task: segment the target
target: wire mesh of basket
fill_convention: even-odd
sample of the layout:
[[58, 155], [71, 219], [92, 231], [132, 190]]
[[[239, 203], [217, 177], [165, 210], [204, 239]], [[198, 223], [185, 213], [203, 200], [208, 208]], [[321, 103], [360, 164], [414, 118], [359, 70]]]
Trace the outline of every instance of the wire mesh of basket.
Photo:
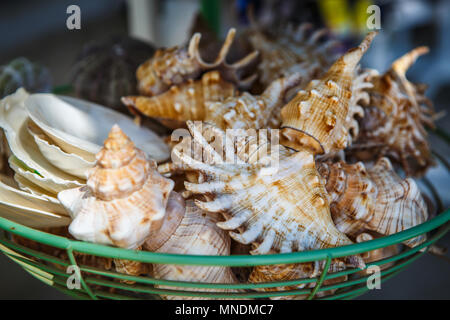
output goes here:
[[[33, 229], [0, 217], [0, 250], [36, 278], [70, 296], [81, 299], [158, 299], [162, 296], [216, 299], [238, 298], [242, 299], [287, 297], [307, 299], [352, 299], [366, 292], [369, 288], [367, 282], [371, 274], [362, 272], [358, 269], [348, 269], [330, 274], [328, 270], [333, 259], [364, 253], [398, 244], [422, 234], [427, 234], [427, 241], [413, 248], [404, 247], [399, 253], [382, 260], [371, 262], [367, 267], [375, 265], [381, 267], [381, 283], [402, 271], [410, 264], [426, 253], [430, 246], [444, 236], [450, 229], [450, 209], [443, 210], [442, 203], [432, 183], [424, 179], [425, 184], [434, 198], [439, 214], [423, 224], [392, 235], [365, 242], [334, 248], [290, 253], [252, 256], [248, 255], [215, 256], [185, 255], [128, 250], [79, 241]], [[212, 266], [245, 267], [313, 262], [321, 262], [325, 264], [324, 271], [317, 277], [275, 282], [227, 284], [163, 280], [147, 276], [132, 276], [112, 271], [108, 268], [95, 266], [86, 262], [86, 257], [102, 259], [106, 258], [132, 260], [150, 264], [191, 265]], [[79, 288], [68, 289], [73, 273], [79, 280]], [[435, 153], [437, 159], [449, 170], [449, 166], [445, 158]], [[440, 136], [448, 142], [448, 137]]]

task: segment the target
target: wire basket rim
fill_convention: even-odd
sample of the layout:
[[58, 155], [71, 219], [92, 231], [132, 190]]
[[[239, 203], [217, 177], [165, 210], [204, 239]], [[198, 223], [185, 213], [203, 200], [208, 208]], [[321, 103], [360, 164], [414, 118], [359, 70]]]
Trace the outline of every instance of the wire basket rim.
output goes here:
[[173, 254], [134, 250], [119, 248], [76, 240], [73, 240], [34, 229], [14, 222], [5, 218], [0, 217], [0, 229], [44, 244], [62, 249], [67, 249], [88, 254], [104, 257], [139, 261], [146, 263], [215, 266], [250, 266], [297, 263], [322, 260], [358, 254], [399, 243], [415, 237], [447, 224], [446, 228], [450, 228], [450, 208], [435, 217], [419, 225], [395, 234], [364, 242], [332, 248], [306, 251], [265, 255], [241, 255], [219, 256]]

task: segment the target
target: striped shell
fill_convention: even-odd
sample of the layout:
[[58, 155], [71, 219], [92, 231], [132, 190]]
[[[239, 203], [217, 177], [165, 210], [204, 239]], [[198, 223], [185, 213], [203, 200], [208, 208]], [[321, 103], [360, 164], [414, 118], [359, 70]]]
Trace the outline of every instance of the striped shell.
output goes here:
[[346, 148], [348, 141], [348, 124], [347, 117], [349, 113], [349, 105], [352, 94], [351, 90], [355, 70], [361, 58], [368, 48], [376, 33], [370, 32], [359, 46], [350, 50], [335, 62], [320, 80], [312, 80], [304, 90], [299, 91], [295, 97], [282, 109], [281, 144], [297, 150], [308, 147], [315, 154], [329, 153]]
[[159, 95], [153, 97], [137, 96], [131, 96], [123, 97], [122, 101], [129, 109], [132, 113], [136, 114], [141, 113], [147, 116], [171, 121], [170, 123], [174, 124], [173, 129], [183, 126], [185, 121], [190, 120], [204, 120], [212, 102], [221, 101], [228, 97], [235, 96], [238, 92], [232, 84], [223, 80], [218, 71], [213, 71], [204, 74], [200, 80], [190, 80], [177, 86], [173, 86], [167, 91]]
[[236, 33], [235, 29], [230, 29], [224, 43], [216, 60], [210, 63], [206, 62], [201, 58], [199, 46], [201, 35], [197, 33], [193, 35], [187, 47], [175, 47], [167, 49], [161, 49], [157, 50], [154, 56], [139, 67], [136, 74], [138, 82], [139, 92], [144, 95], [152, 96], [160, 94], [167, 90], [173, 85], [178, 85], [189, 79], [195, 79], [199, 77], [203, 71], [214, 70], [219, 70], [225, 79], [234, 83], [240, 87], [248, 87], [255, 80], [256, 74], [241, 80], [242, 69], [253, 62], [257, 56], [257, 52], [253, 52], [240, 60], [230, 65], [225, 61]]
[[[389, 235], [400, 232], [425, 222], [428, 217], [427, 207], [414, 180], [410, 178], [402, 179], [396, 174], [387, 158], [380, 158], [373, 167], [366, 169], [361, 161], [355, 164], [335, 163], [320, 163], [319, 171], [326, 181], [326, 188], [331, 198], [331, 211], [334, 222], [339, 230], [351, 237], [355, 237], [363, 231], [373, 231], [383, 235]], [[410, 246], [414, 246], [426, 240], [425, 234], [404, 242]]]
[[58, 198], [71, 215], [73, 220], [68, 231], [76, 238], [80, 240], [132, 249], [138, 248], [147, 238], [152, 230], [160, 227], [164, 218], [166, 205], [174, 183], [170, 180], [163, 177], [156, 172], [154, 163], [148, 161], [142, 151], [136, 148], [126, 135], [122, 132], [118, 126], [114, 126], [104, 144], [103, 149], [96, 155], [97, 161], [96, 165], [89, 173], [86, 187], [66, 190], [58, 194]]
[[[196, 205], [205, 211], [224, 214], [226, 221], [217, 224], [221, 229], [230, 230], [230, 237], [243, 244], [253, 243], [257, 244], [251, 254], [265, 254], [272, 249], [276, 252], [287, 252], [326, 248], [351, 244], [350, 240], [334, 226], [329, 209], [326, 191], [322, 184], [315, 166], [313, 154], [305, 150], [288, 156], [282, 156], [277, 162], [274, 153], [269, 158], [271, 162], [264, 161], [251, 163], [240, 161], [228, 161], [228, 152], [225, 158], [212, 148], [195, 128], [191, 122], [187, 123], [196, 144], [210, 153], [212, 161], [205, 162], [195, 159], [186, 152], [182, 152], [176, 148], [173, 151], [187, 169], [199, 172], [205, 178], [197, 183], [185, 183], [186, 189], [195, 194], [207, 195], [206, 201], [195, 200]], [[358, 266], [363, 265], [362, 260], [354, 255], [348, 262]], [[235, 232], [242, 229], [243, 233]]]
[[364, 160], [368, 159], [364, 152], [364, 148], [372, 148], [369, 157], [378, 156], [388, 156], [400, 163], [408, 175], [419, 175], [425, 172], [428, 167], [433, 164], [430, 148], [428, 144], [425, 127], [434, 128], [433, 117], [434, 113], [432, 103], [424, 95], [425, 86], [410, 83], [405, 76], [406, 72], [419, 56], [428, 52], [428, 47], [418, 47], [396, 60], [385, 74], [372, 77], [373, 89], [370, 90], [370, 101], [365, 109], [366, 114], [361, 123], [361, 132], [352, 150], [352, 154], [356, 154], [357, 158]]
[[[224, 255], [230, 255], [230, 239], [225, 232], [215, 225], [219, 220], [219, 215], [210, 214], [206, 214], [201, 210], [191, 201], [186, 201], [178, 194], [172, 191], [166, 209], [166, 218], [160, 229], [151, 233], [144, 245], [145, 250], [164, 253], [194, 255], [209, 255], [213, 256]], [[237, 283], [236, 279], [229, 267], [190, 266], [186, 265], [160, 264], [153, 264], [153, 276], [158, 279], [182, 281], [216, 283]], [[156, 287], [177, 290], [201, 291], [203, 292], [212, 291], [235, 291], [231, 290], [180, 288], [162, 286]], [[186, 297], [180, 296], [163, 296], [167, 299], [186, 299]]]

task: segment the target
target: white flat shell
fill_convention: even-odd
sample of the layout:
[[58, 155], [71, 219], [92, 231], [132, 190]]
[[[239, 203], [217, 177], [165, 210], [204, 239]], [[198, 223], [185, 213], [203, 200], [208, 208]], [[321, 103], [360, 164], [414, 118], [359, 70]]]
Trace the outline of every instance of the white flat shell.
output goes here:
[[44, 211], [48, 211], [59, 215], [70, 216], [61, 204], [56, 198], [50, 199], [49, 198], [33, 194], [21, 190], [16, 187], [13, 179], [0, 174], [0, 192], [5, 191], [16, 194], [17, 198], [21, 198], [26, 199], [26, 201], [32, 202], [36, 207], [34, 208]]
[[139, 127], [128, 117], [112, 110], [93, 103], [82, 100], [64, 96], [58, 96], [51, 94], [31, 94], [26, 101], [25, 105], [32, 120], [57, 144], [66, 152], [78, 154], [89, 160], [86, 155], [94, 155], [100, 151], [102, 145], [113, 125], [118, 124], [123, 131], [127, 134], [137, 147], [144, 151], [147, 155], [158, 162], [160, 162], [168, 159], [170, 154], [169, 149], [162, 139], [149, 129]]
[[[43, 203], [38, 203], [37, 198], [31, 199], [29, 195], [25, 196], [12, 188], [1, 182], [0, 183], [0, 216], [18, 223], [34, 228], [38, 228], [64, 226], [70, 224], [71, 220], [68, 216], [64, 216], [54, 212], [48, 211], [43, 207]], [[50, 210], [50, 205], [47, 210]]]
[[82, 179], [86, 179], [88, 170], [94, 167], [95, 161], [88, 161], [76, 154], [68, 153], [64, 152], [59, 146], [54, 144], [36, 124], [35, 125], [30, 119], [28, 122], [28, 129], [31, 135], [33, 136], [36, 143], [43, 156], [51, 163], [66, 173], [73, 175]]
[[25, 90], [19, 89], [15, 94], [5, 97], [0, 103], [0, 125], [4, 130], [13, 157], [9, 164], [13, 165], [16, 172], [30, 180], [44, 189], [54, 193], [67, 189], [81, 186], [85, 183], [80, 179], [64, 172], [52, 165], [41, 153], [33, 138], [28, 131], [27, 127], [28, 115], [23, 103], [28, 95]]
[[50, 192], [38, 186], [19, 174], [16, 173], [14, 176], [14, 179], [17, 184], [21, 190], [36, 196], [40, 197], [49, 201], [56, 204], [60, 204], [59, 200], [57, 199], [56, 194]]

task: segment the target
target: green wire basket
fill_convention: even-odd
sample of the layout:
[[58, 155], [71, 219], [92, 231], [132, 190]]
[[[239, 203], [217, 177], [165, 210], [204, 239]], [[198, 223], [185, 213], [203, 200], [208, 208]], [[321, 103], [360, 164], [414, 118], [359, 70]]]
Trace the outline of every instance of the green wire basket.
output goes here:
[[[404, 248], [399, 254], [368, 264], [381, 266], [390, 263], [389, 267], [381, 271], [381, 283], [402, 271], [410, 264], [426, 253], [430, 246], [441, 238], [449, 231], [450, 209], [443, 210], [441, 201], [432, 184], [425, 177], [423, 181], [429, 189], [434, 198], [439, 214], [425, 223], [396, 234], [361, 243], [328, 249], [280, 254], [254, 256], [250, 255], [210, 256], [170, 254], [128, 250], [74, 240], [33, 229], [0, 217], [0, 250], [36, 278], [71, 296], [81, 299], [158, 299], [164, 295], [212, 299], [235, 298], [247, 299], [252, 298], [264, 298], [301, 295], [310, 299], [352, 299], [370, 290], [366, 284], [370, 275], [362, 274], [360, 269], [349, 269], [335, 273], [326, 272], [333, 259], [362, 253], [398, 244], [422, 234], [428, 233], [427, 241], [413, 248]], [[247, 267], [262, 265], [287, 264], [320, 261], [325, 261], [324, 271], [317, 277], [274, 282], [227, 284], [174, 281], [158, 279], [146, 276], [132, 276], [85, 265], [76, 259], [79, 253], [99, 257], [130, 260], [153, 264]], [[11, 239], [18, 236], [42, 245], [50, 246], [64, 253], [64, 257], [49, 254], [46, 250], [25, 245]], [[65, 272], [70, 265], [76, 265], [75, 272], [80, 282], [80, 289], [68, 289], [67, 280], [73, 274]], [[282, 287], [316, 283], [313, 288], [289, 290]], [[324, 281], [334, 279], [348, 275], [347, 280], [329, 285], [324, 285]], [[449, 166], [445, 158], [435, 154], [448, 171]], [[220, 292], [224, 289], [242, 289], [232, 292]], [[272, 288], [272, 291], [260, 291], [264, 288]], [[327, 291], [328, 295], [318, 294]], [[447, 138], [436, 132], [445, 140]]]

